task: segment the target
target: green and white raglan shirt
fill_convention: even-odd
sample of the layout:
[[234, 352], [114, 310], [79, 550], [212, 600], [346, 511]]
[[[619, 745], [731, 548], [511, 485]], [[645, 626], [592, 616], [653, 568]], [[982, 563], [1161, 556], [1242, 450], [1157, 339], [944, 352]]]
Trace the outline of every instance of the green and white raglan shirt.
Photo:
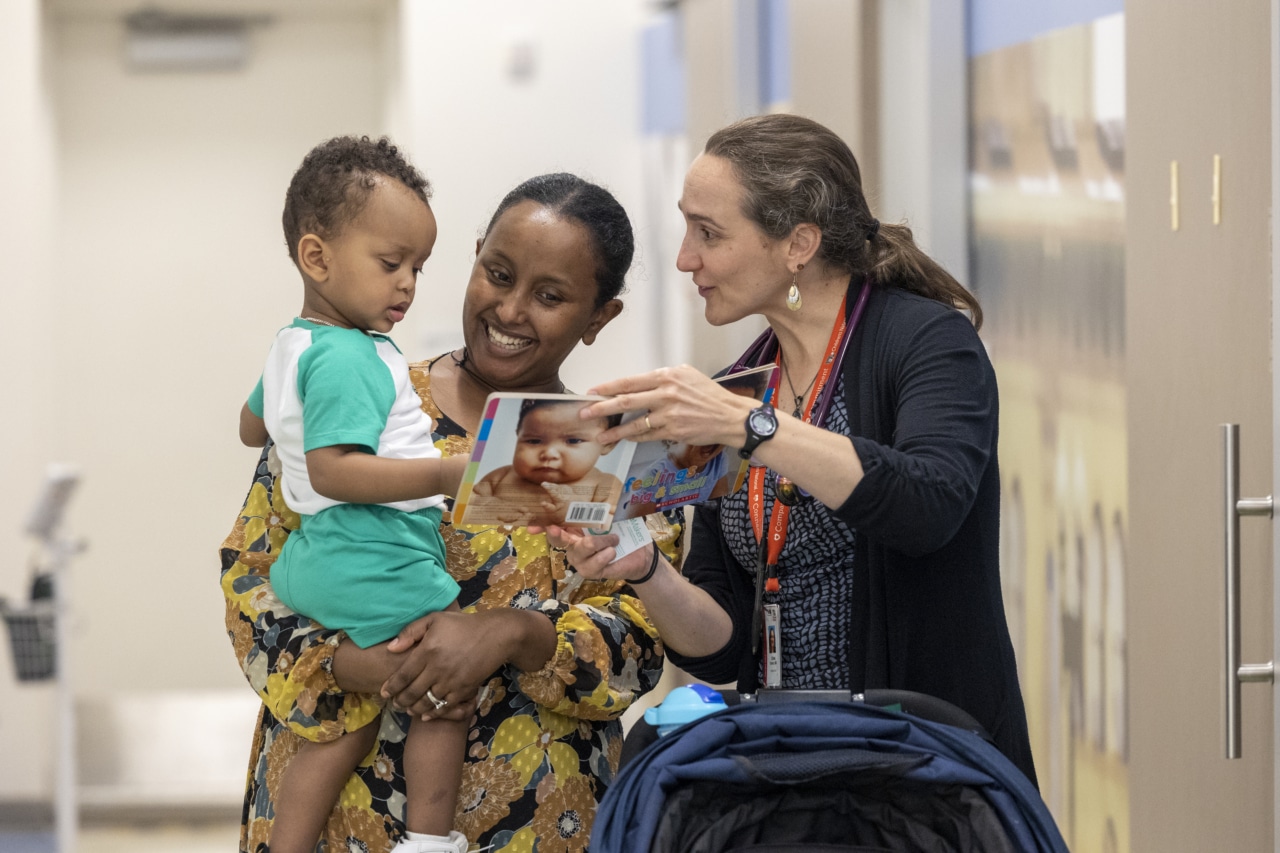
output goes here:
[[443, 495], [385, 504], [348, 504], [316, 493], [308, 475], [305, 455], [309, 450], [336, 445], [354, 445], [384, 458], [437, 458], [442, 455], [432, 442], [432, 423], [410, 383], [407, 362], [390, 338], [379, 334], [318, 325], [299, 318], [278, 333], [259, 382], [248, 400], [249, 409], [264, 419], [284, 469], [280, 480], [288, 506], [302, 516], [302, 528], [290, 536], [270, 575], [275, 592], [289, 607], [333, 629], [342, 629], [362, 648], [392, 638], [407, 623], [427, 613], [443, 609], [457, 597], [459, 587], [445, 571], [444, 544], [439, 532]]

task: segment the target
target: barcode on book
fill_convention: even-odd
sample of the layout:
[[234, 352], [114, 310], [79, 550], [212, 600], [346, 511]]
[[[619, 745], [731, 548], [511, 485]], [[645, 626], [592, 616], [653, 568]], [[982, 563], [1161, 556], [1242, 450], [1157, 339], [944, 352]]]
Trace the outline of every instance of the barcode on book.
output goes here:
[[608, 503], [586, 502], [571, 502], [568, 507], [565, 519], [565, 523], [573, 523], [599, 525], [607, 523], [611, 515], [611, 507]]

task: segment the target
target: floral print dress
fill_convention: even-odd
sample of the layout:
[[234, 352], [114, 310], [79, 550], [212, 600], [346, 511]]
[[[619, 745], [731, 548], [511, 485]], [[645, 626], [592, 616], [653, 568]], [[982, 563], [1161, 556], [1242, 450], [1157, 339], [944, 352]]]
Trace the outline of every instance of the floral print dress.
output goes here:
[[[578, 853], [586, 850], [597, 803], [616, 771], [622, 743], [621, 714], [659, 681], [663, 662], [663, 647], [641, 604], [620, 581], [592, 581], [577, 575], [542, 536], [490, 527], [453, 527], [447, 511], [441, 530], [447, 549], [447, 569], [462, 588], [458, 606], [472, 612], [508, 606], [543, 613], [557, 629], [557, 650], [542, 670], [527, 674], [510, 665], [491, 675], [470, 725], [456, 824], [476, 848], [491, 845], [495, 853]], [[389, 852], [404, 829], [403, 745], [409, 718], [366, 695], [342, 693], [331, 674], [334, 650], [343, 636], [291, 611], [271, 592], [268, 569], [298, 521], [276, 487], [279, 470], [270, 451], [263, 453], [242, 511], [221, 548], [221, 584], [226, 601], [226, 629], [246, 678], [263, 702], [252, 746], [242, 818], [241, 852], [259, 853], [267, 847], [273, 815], [273, 793], [301, 740], [328, 741], [368, 723], [380, 726], [377, 745], [345, 785], [317, 848], [318, 853]], [[470, 453], [475, 439], [437, 410], [430, 393], [430, 361], [411, 365], [411, 380], [436, 426], [434, 441], [445, 456]], [[648, 516], [649, 528], [667, 557], [678, 565], [682, 530], [679, 514]]]

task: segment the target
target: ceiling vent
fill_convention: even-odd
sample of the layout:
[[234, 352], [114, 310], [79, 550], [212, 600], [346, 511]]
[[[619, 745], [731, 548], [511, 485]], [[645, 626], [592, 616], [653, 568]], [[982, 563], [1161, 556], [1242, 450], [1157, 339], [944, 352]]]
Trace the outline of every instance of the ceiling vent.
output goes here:
[[250, 28], [270, 22], [269, 16], [229, 15], [172, 13], [154, 9], [148, 9], [129, 14], [124, 19], [126, 30], [126, 61], [130, 68], [140, 71], [227, 71], [240, 69], [248, 62], [250, 51]]

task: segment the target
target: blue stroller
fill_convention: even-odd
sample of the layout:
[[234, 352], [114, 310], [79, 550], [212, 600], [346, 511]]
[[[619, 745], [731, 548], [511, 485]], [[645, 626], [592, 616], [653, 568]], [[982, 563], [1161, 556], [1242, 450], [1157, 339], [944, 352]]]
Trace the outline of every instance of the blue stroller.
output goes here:
[[592, 838], [593, 853], [752, 853], [914, 851], [990, 851], [994, 853], [1066, 853], [1067, 847], [1036, 789], [963, 712], [942, 701], [900, 691], [875, 691], [901, 697], [875, 697], [873, 702], [788, 702], [738, 705], [686, 724], [657, 741], [624, 766], [598, 807]]

